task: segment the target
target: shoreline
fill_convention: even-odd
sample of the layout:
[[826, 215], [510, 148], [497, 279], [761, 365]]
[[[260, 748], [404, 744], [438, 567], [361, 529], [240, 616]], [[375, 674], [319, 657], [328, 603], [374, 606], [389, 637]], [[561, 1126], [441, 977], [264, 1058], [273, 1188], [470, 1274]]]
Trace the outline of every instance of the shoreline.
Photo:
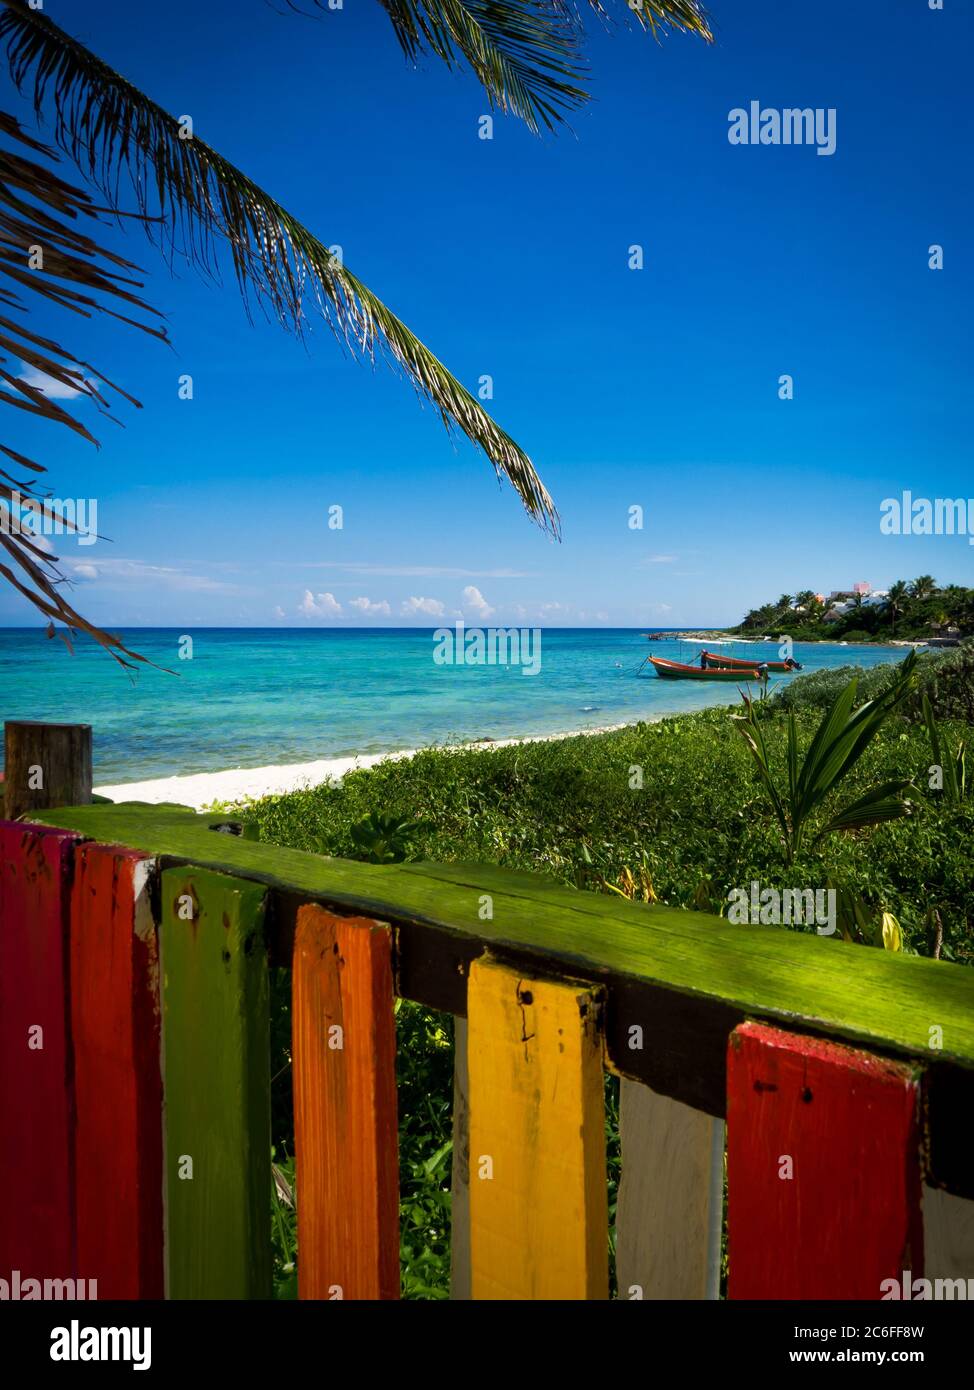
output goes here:
[[[837, 641], [827, 636], [799, 636], [792, 639], [795, 646], [804, 645], [823, 645], [866, 649], [911, 647], [922, 648], [939, 645], [941, 639], [917, 638], [897, 638], [863, 641]], [[684, 641], [708, 641], [721, 644], [756, 645], [782, 641], [781, 636], [760, 635], [748, 637], [729, 631], [689, 630], [660, 633], [661, 640], [670, 639]]]
[[[279, 796], [316, 787], [324, 783], [337, 783], [351, 771], [369, 769], [383, 762], [413, 757], [428, 747], [450, 752], [496, 748], [605, 734], [641, 723], [657, 723], [686, 712], [678, 708], [664, 710], [591, 728], [570, 728], [543, 734], [524, 734], [503, 738], [486, 738], [387, 749], [372, 753], [353, 753], [292, 763], [272, 763], [258, 767], [236, 767], [128, 781], [100, 781], [93, 793], [115, 802], [144, 802], [154, 806], [166, 802], [202, 811], [217, 803], [247, 803], [268, 796]], [[905, 637], [886, 645], [886, 651], [924, 645]], [[876, 649], [882, 644], [836, 642], [835, 646], [849, 646], [851, 657], [856, 648]], [[711, 629], [709, 641], [746, 645], [746, 638], [718, 638]], [[669, 634], [686, 639], [687, 634]]]
[[[653, 723], [684, 713], [679, 707], [657, 709], [654, 713], [590, 728], [561, 730], [545, 733], [427, 745], [367, 753], [355, 753], [290, 763], [220, 769], [112, 783], [100, 780], [93, 790], [98, 795], [115, 802], [136, 801], [151, 804], [181, 804], [199, 811], [217, 804], [244, 804], [264, 797], [285, 795], [329, 782], [336, 783], [351, 771], [371, 768], [383, 762], [411, 758], [426, 747], [452, 751], [478, 750], [599, 735], [634, 726], [638, 722]], [[886, 644], [888, 649], [924, 645], [902, 638], [894, 644]], [[709, 640], [738, 645], [743, 639], [711, 636]], [[835, 644], [841, 646], [862, 647], [875, 648], [881, 644]]]
[[[94, 786], [93, 793], [116, 802], [135, 801], [150, 804], [170, 803], [188, 806], [199, 812], [218, 802], [240, 803], [312, 788], [326, 782], [337, 782], [350, 771], [370, 768], [386, 761], [397, 761], [414, 756], [423, 749], [415, 748], [314, 760], [308, 762], [178, 775], [129, 783]], [[632, 726], [624, 722], [595, 728], [493, 740], [430, 746], [452, 751], [480, 751], [516, 745], [606, 734]], [[668, 716], [660, 714], [641, 721], [647, 723], [658, 722]]]

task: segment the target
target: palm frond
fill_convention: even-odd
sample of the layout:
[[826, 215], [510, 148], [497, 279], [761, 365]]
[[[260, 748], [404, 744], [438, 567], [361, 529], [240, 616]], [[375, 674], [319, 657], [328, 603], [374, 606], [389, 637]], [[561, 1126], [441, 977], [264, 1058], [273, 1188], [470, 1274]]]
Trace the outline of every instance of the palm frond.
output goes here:
[[[99, 223], [102, 213], [85, 192], [65, 182], [47, 165], [27, 155], [26, 150], [55, 161], [56, 154], [26, 134], [14, 117], [0, 111], [0, 379], [10, 390], [0, 390], [0, 402], [68, 428], [95, 445], [97, 441], [81, 420], [16, 371], [20, 362], [110, 414], [108, 393], [116, 393], [137, 407], [139, 403], [69, 349], [28, 329], [24, 323], [35, 296], [85, 318], [101, 313], [118, 318], [166, 342], [165, 330], [131, 314], [150, 315], [155, 313], [134, 291], [141, 286], [129, 273], [137, 267], [101, 247], [81, 229], [82, 220]], [[0, 529], [0, 549], [16, 568], [0, 562], [0, 576], [23, 595], [50, 621], [49, 635], [54, 635], [56, 622], [63, 625], [58, 634], [70, 645], [71, 631], [85, 631], [126, 667], [145, 660], [114, 637], [85, 620], [64, 596], [65, 579], [57, 566], [57, 557], [41, 547], [35, 534], [22, 524], [23, 503], [29, 503], [31, 513], [69, 530], [76, 527], [51, 508], [36, 475], [45, 472], [43, 465], [0, 443], [0, 499], [4, 504], [4, 525]], [[42, 260], [30, 269], [32, 248], [42, 250]], [[11, 471], [11, 465], [30, 476], [22, 477]]]
[[[692, 34], [712, 43], [714, 36], [706, 10], [699, 0], [634, 0], [629, 4], [622, 0], [628, 15], [658, 40], [668, 30]], [[589, 0], [591, 7], [601, 13], [603, 8], [598, 0]]]
[[909, 779], [896, 779], [872, 786], [864, 795], [835, 813], [822, 827], [816, 837], [816, 841], [835, 831], [849, 831], [909, 816], [912, 810], [911, 803], [904, 799], [903, 793], [913, 785]]
[[119, 206], [122, 179], [129, 180], [140, 212], [171, 253], [181, 254], [210, 275], [217, 273], [219, 247], [226, 242], [245, 303], [252, 299], [300, 336], [307, 328], [309, 307], [319, 311], [348, 350], [374, 361], [378, 351], [407, 376], [419, 394], [433, 402], [448, 429], [455, 426], [486, 454], [498, 475], [506, 475], [532, 519], [557, 536], [560, 524], [554, 504], [528, 456], [428, 349], [325, 245], [275, 200], [198, 137], [186, 138], [180, 123], [24, 0], [1, 0], [0, 39], [6, 41], [11, 74], [18, 89], [30, 97], [41, 120], [48, 96], [53, 102], [56, 141], [114, 205]]
[[564, 113], [585, 104], [589, 95], [578, 84], [585, 70], [580, 54], [582, 33], [572, 10], [550, 0], [378, 0], [391, 21], [406, 58], [414, 63], [422, 53], [432, 53], [452, 68], [465, 58], [493, 105], [520, 118], [536, 133], [541, 126], [551, 130], [564, 119]]
[[[523, 119], [531, 130], [552, 129], [589, 99], [589, 93], [578, 84], [588, 75], [582, 56], [584, 33], [579, 13], [572, 0], [378, 0], [390, 19], [406, 58], [414, 64], [422, 54], [433, 54], [453, 69], [464, 59], [483, 87], [492, 105]], [[619, 0], [627, 23], [638, 25], [659, 40], [666, 30], [690, 33], [710, 42], [714, 39], [705, 10], [698, 0]], [[589, 6], [606, 24], [613, 18], [602, 0], [589, 0]], [[327, 0], [309, 0], [316, 8], [327, 9]], [[297, 0], [285, 0], [290, 9], [301, 11]]]

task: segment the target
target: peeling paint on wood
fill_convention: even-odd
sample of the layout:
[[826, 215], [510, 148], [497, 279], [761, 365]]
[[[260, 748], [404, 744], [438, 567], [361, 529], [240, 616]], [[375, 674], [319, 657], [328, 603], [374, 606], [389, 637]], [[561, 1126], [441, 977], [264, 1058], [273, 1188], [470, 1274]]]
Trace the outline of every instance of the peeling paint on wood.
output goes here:
[[723, 1203], [724, 1123], [656, 1093], [638, 1083], [623, 1079], [620, 1084], [621, 1175], [617, 1207], [616, 1259], [619, 1299], [668, 1300], [705, 1300], [719, 1297], [720, 1255]]
[[76, 1277], [73, 1152], [73, 1069], [69, 1035], [68, 944], [71, 869], [77, 836], [27, 824], [0, 823], [0, 1274], [19, 1270], [23, 1278], [69, 1278]]
[[172, 1299], [265, 1298], [271, 1294], [270, 1209], [270, 1085], [267, 957], [264, 936], [264, 891], [261, 887], [205, 870], [170, 869], [162, 874], [161, 960], [163, 975], [163, 1016], [167, 1293]]
[[487, 959], [475, 961], [470, 973], [468, 1009], [471, 1294], [474, 1299], [600, 1299], [608, 1296], [608, 1236], [602, 1056], [598, 993], [581, 984], [534, 980]]
[[728, 1068], [728, 1211], [729, 1297], [736, 1299], [880, 1299], [883, 1280], [900, 1278], [904, 1269], [923, 1274], [923, 1247], [920, 1195], [919, 1075], [917, 1069], [832, 1043], [750, 1023], [736, 1029], [730, 1040]]
[[72, 1032], [75, 1059], [78, 1264], [80, 1277], [97, 1280], [101, 1299], [161, 1298], [163, 1294], [162, 1098], [158, 940], [149, 898], [154, 862], [136, 851], [86, 844], [76, 849], [71, 921]]
[[298, 910], [294, 950], [292, 1025], [300, 1298], [305, 1299], [396, 1299], [400, 1288], [398, 1200], [397, 1101], [395, 1069], [395, 1029], [390, 930], [386, 924], [360, 918], [340, 918], [313, 904]]

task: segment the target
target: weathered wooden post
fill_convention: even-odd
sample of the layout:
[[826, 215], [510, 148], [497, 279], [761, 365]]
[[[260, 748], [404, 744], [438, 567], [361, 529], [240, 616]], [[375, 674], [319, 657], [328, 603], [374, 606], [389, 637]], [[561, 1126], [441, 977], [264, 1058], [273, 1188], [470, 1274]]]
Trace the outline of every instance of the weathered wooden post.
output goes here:
[[37, 810], [85, 804], [92, 800], [92, 729], [88, 724], [62, 724], [25, 721], [6, 721], [5, 728], [4, 810], [7, 820], [13, 820]]

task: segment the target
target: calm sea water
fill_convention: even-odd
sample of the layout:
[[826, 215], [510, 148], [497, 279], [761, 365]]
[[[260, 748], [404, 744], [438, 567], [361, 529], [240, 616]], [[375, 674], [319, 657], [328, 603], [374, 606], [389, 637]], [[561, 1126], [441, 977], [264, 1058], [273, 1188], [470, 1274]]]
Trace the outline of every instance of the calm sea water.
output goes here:
[[[483, 738], [501, 738], [591, 729], [739, 700], [736, 685], [661, 681], [648, 666], [638, 671], [648, 652], [693, 662], [701, 645], [669, 640], [651, 645], [633, 630], [552, 629], [543, 631], [540, 674], [526, 677], [518, 667], [435, 665], [433, 628], [402, 630], [199, 629], [193, 632], [193, 659], [178, 659], [180, 629], [143, 629], [122, 634], [129, 646], [177, 674], [145, 669], [133, 680], [99, 650], [85, 643], [71, 657], [60, 642], [32, 629], [0, 629], [0, 718], [91, 723], [93, 727], [96, 785], [189, 773], [283, 764]], [[798, 644], [794, 653], [806, 671], [849, 664], [868, 666], [903, 658], [902, 649]], [[773, 643], [736, 643], [719, 649], [740, 656], [777, 656]]]

